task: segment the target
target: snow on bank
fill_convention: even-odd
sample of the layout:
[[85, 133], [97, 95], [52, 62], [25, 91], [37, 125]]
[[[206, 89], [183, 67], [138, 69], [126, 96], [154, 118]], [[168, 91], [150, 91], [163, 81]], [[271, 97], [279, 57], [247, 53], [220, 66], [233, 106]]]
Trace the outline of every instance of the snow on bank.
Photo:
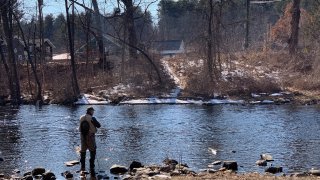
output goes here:
[[69, 53], [62, 53], [64, 54], [59, 54], [55, 55], [52, 57], [54, 61], [55, 60], [67, 60], [71, 59], [71, 57]]
[[82, 97], [78, 99], [78, 101], [73, 104], [78, 105], [95, 105], [102, 104], [100, 105], [110, 104], [110, 101], [108, 100], [102, 99], [104, 98], [99, 98], [99, 97], [87, 94], [83, 94], [85, 95], [82, 95]]
[[[144, 104], [195, 104], [200, 105], [204, 104], [208, 105], [225, 104], [242, 104], [245, 102], [242, 100], [231, 100], [223, 99], [225, 100], [216, 99], [212, 99], [208, 101], [199, 100], [195, 100], [191, 99], [183, 100], [175, 98], [144, 98], [140, 99], [134, 99], [123, 101], [118, 104], [120, 104], [124, 105], [125, 104], [135, 105]], [[84, 94], [78, 101], [73, 104], [78, 105], [107, 105], [112, 103], [109, 100], [105, 100], [96, 96], [91, 95], [87, 94]]]

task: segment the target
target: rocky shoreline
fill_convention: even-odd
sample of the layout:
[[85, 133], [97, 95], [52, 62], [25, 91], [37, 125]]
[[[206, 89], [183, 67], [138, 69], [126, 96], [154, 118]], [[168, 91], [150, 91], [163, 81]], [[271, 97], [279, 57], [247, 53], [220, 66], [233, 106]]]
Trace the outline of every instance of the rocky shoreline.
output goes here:
[[[129, 180], [152, 179], [270, 179], [274, 179], [275, 177], [278, 179], [289, 179], [293, 178], [306, 179], [320, 179], [320, 170], [312, 169], [306, 172], [302, 172], [289, 174], [282, 173], [282, 167], [275, 167], [271, 165], [267, 166], [267, 162], [273, 161], [272, 156], [268, 154], [262, 154], [260, 159], [256, 163], [257, 166], [265, 166], [265, 174], [255, 172], [253, 173], [237, 173], [238, 165], [236, 161], [216, 161], [208, 165], [208, 169], [202, 169], [197, 172], [190, 169], [187, 164], [182, 163], [172, 159], [167, 158], [164, 160], [162, 165], [144, 165], [140, 162], [136, 161], [131, 162], [130, 166], [128, 167], [120, 165], [113, 165], [108, 172], [100, 171], [96, 175], [96, 177], [90, 177], [89, 172], [84, 175], [80, 175], [79, 171], [75, 172], [66, 171], [61, 173], [61, 175], [57, 175], [41, 167], [35, 168], [31, 171], [22, 174], [18, 169], [14, 170], [12, 175], [8, 176], [0, 173], [0, 180], [7, 180], [12, 179], [19, 180], [28, 180], [39, 179], [46, 180], [61, 179], [62, 177], [65, 179], [78, 179], [76, 178], [84, 179], [88, 178], [93, 179], [116, 179]], [[78, 165], [80, 161], [71, 161], [64, 164], [68, 167]]]
[[[124, 94], [106, 94], [102, 93], [94, 94], [83, 94], [78, 98], [72, 98], [61, 101], [58, 101], [53, 97], [49, 94], [43, 97], [43, 101], [41, 105], [48, 105], [52, 104], [65, 105], [122, 105], [129, 104], [133, 105], [146, 104], [189, 104], [206, 105], [229, 104], [254, 105], [260, 105], [273, 104], [278, 105], [285, 104], [308, 105], [315, 105], [320, 104], [320, 98], [316, 95], [306, 95], [299, 92], [279, 92], [275, 93], [252, 93], [248, 95], [236, 97], [230, 97], [222, 95], [218, 95], [213, 97], [176, 97], [168, 95], [169, 96], [147, 97], [139, 97], [131, 96]], [[31, 104], [39, 104], [40, 102], [35, 101], [29, 96], [22, 96], [22, 104], [26, 105]], [[10, 97], [0, 96], [0, 106], [10, 106], [11, 104]]]

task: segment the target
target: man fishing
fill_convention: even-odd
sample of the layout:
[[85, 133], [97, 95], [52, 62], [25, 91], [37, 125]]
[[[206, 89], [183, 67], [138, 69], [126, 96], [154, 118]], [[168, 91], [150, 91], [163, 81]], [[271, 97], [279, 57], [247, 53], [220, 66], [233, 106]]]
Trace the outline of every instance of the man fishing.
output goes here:
[[85, 164], [86, 154], [87, 148], [90, 152], [90, 172], [91, 176], [95, 176], [95, 166], [94, 161], [95, 163], [96, 150], [95, 133], [97, 132], [97, 128], [101, 127], [100, 123], [97, 121], [95, 117], [93, 117], [94, 112], [94, 108], [90, 106], [87, 110], [86, 114], [80, 117], [80, 124], [79, 128], [81, 141], [80, 160], [81, 166], [81, 173], [83, 174], [85, 170]]

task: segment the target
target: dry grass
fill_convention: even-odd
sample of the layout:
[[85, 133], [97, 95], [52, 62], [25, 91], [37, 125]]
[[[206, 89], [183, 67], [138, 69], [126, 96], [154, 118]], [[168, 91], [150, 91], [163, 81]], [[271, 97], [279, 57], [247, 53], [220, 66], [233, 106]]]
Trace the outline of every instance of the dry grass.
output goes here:
[[319, 180], [320, 178], [315, 176], [299, 177], [279, 176], [271, 175], [272, 174], [267, 175], [263, 175], [256, 173], [239, 174], [233, 173], [229, 173], [217, 172], [219, 173], [210, 174], [206, 174], [202, 176], [195, 177], [187, 176], [181, 176], [173, 177], [172, 180], [209, 180], [213, 179], [222, 180], [296, 180], [294, 179], [303, 180]]

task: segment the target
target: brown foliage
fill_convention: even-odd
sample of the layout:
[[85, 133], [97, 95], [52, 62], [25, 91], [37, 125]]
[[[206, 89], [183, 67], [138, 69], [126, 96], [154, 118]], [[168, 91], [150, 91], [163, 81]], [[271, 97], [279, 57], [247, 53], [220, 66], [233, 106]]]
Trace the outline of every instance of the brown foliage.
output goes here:
[[[288, 43], [289, 37], [290, 39], [291, 29], [291, 25], [290, 25], [292, 18], [292, 11], [293, 5], [294, 4], [290, 3], [286, 6], [284, 13], [285, 14], [281, 17], [280, 18], [272, 28], [271, 31], [271, 37], [274, 42], [281, 43], [283, 44]], [[308, 23], [310, 16], [307, 11], [301, 8], [301, 17], [299, 25], [300, 28], [304, 26]]]

